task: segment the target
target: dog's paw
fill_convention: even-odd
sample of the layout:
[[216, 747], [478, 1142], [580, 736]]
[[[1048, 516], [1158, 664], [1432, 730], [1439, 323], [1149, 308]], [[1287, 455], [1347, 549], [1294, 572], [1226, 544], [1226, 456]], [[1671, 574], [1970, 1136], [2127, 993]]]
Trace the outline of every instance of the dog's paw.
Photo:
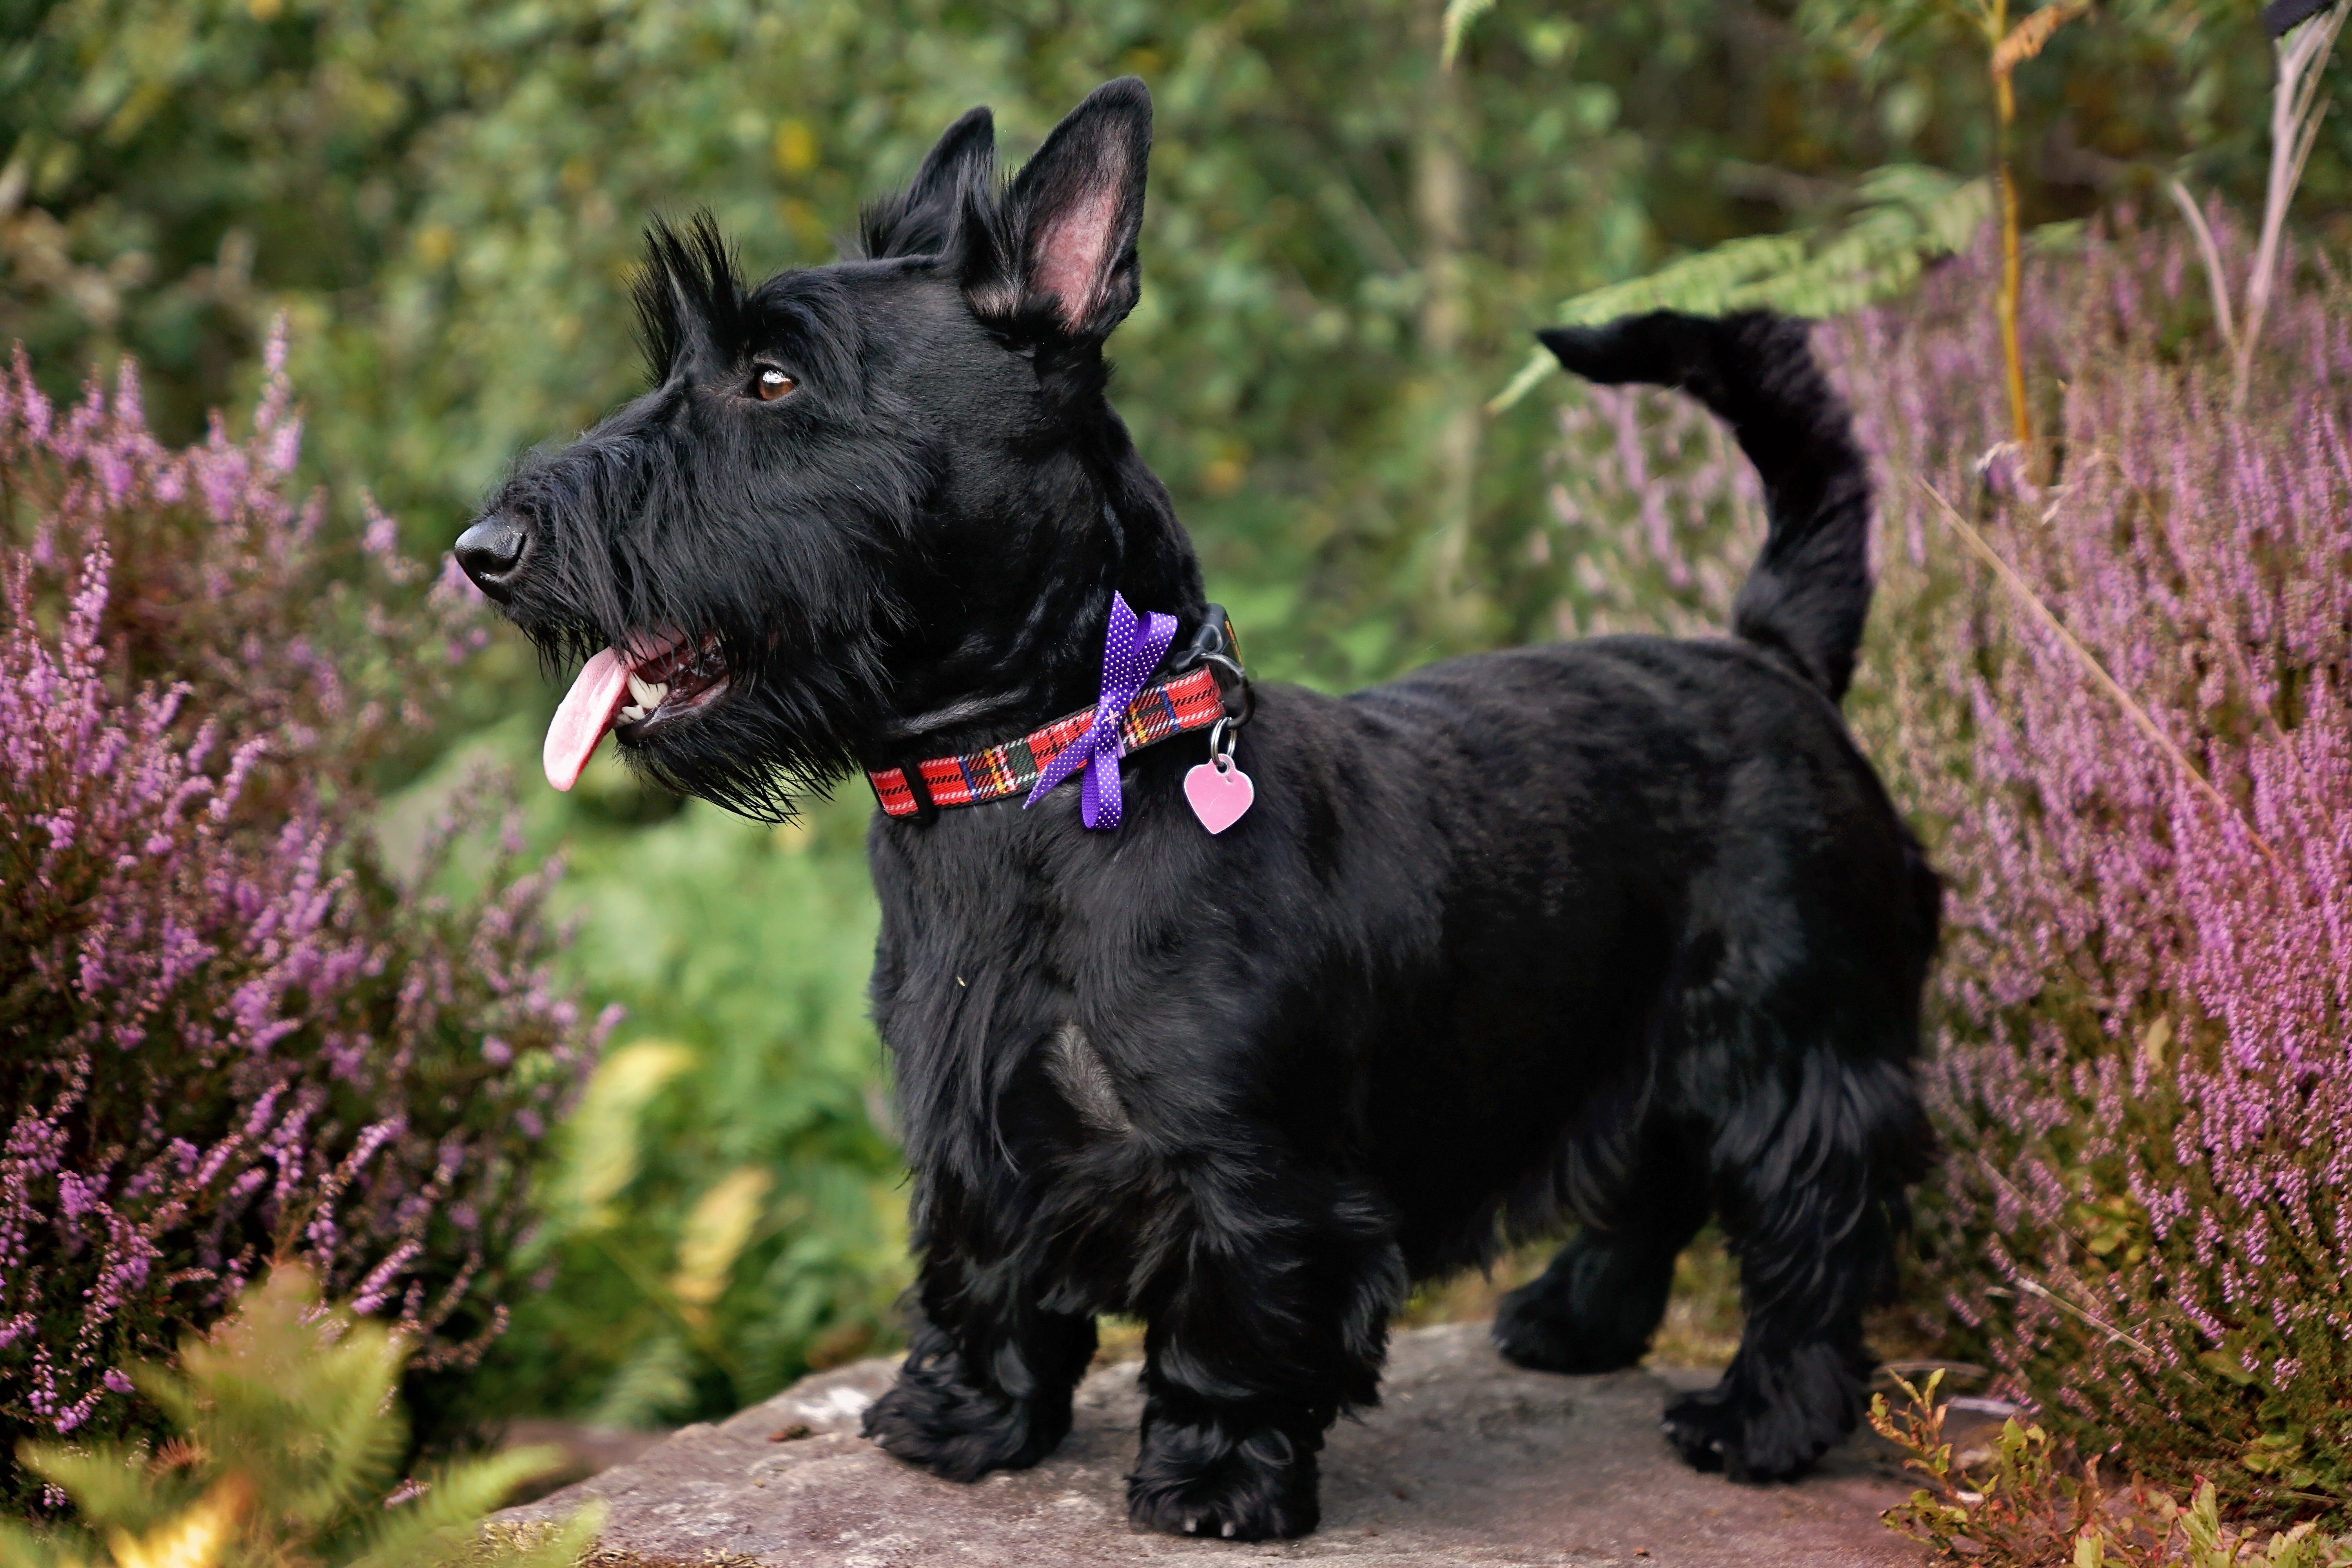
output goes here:
[[1662, 1424], [1665, 1437], [1685, 1462], [1700, 1471], [1722, 1471], [1731, 1481], [1754, 1484], [1795, 1480], [1811, 1470], [1821, 1457], [1845, 1436], [1847, 1428], [1832, 1422], [1808, 1421], [1803, 1413], [1769, 1406], [1754, 1407], [1737, 1392], [1721, 1386], [1678, 1396], [1666, 1405]]
[[1606, 1373], [1638, 1364], [1647, 1347], [1646, 1335], [1638, 1339], [1591, 1331], [1563, 1314], [1557, 1296], [1544, 1291], [1541, 1281], [1507, 1293], [1497, 1305], [1491, 1332], [1498, 1353], [1515, 1364], [1531, 1370], [1576, 1374]]
[[902, 1370], [898, 1383], [868, 1407], [862, 1421], [865, 1436], [891, 1455], [952, 1481], [971, 1482], [992, 1471], [1031, 1467], [1050, 1453], [1066, 1433], [1070, 1420], [1066, 1407], [1056, 1419], [1035, 1405], [971, 1386], [954, 1376], [950, 1363], [936, 1362]]
[[1277, 1428], [1264, 1428], [1234, 1443], [1208, 1427], [1159, 1427], [1149, 1433], [1129, 1490], [1131, 1526], [1136, 1529], [1241, 1541], [1295, 1538], [1310, 1532], [1319, 1521], [1317, 1458]]
[[1739, 1446], [1740, 1419], [1723, 1399], [1720, 1388], [1678, 1395], [1667, 1403], [1662, 1419], [1662, 1432], [1682, 1459], [1694, 1468], [1705, 1472], [1724, 1470], [1732, 1449]]

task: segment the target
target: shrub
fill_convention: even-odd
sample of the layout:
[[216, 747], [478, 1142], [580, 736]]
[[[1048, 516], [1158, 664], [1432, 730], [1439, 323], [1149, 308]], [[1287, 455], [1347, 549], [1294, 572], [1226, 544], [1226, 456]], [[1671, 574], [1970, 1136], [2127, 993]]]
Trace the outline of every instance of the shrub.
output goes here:
[[[2056, 440], [2035, 453], [1996, 446], [2005, 430], [1982, 254], [1933, 279], [1918, 300], [1832, 332], [1867, 441], [1880, 457], [1892, 568], [1858, 710], [1867, 739], [1927, 828], [1950, 887], [1932, 1092], [1950, 1149], [1923, 1236], [1928, 1274], [1955, 1327], [2060, 1437], [2184, 1495], [2210, 1477], [2223, 1506], [2258, 1515], [2343, 1514], [2352, 1489], [2352, 311], [2326, 268], [2278, 303], [2245, 412], [2236, 416], [2193, 251], [2129, 226], [2071, 257], [2044, 258], [2028, 282], [2033, 362], [2054, 371], [2037, 425]], [[2015, 571], [2008, 584], [1963, 546], [1974, 531]]]
[[898, 1334], [894, 1298], [908, 1279], [903, 1164], [894, 1142], [887, 1076], [863, 995], [878, 915], [861, 849], [871, 798], [816, 800], [794, 826], [774, 830], [696, 801], [655, 826], [600, 824], [581, 808], [626, 777], [605, 757], [570, 797], [541, 792], [572, 847], [562, 907], [583, 919], [579, 939], [562, 959], [590, 992], [627, 1005], [632, 1038], [611, 1048], [560, 1136], [545, 1191], [543, 1241], [562, 1265], [563, 1288], [526, 1302], [482, 1376], [510, 1381], [515, 1405], [579, 1415], [601, 1425], [646, 1426], [720, 1417], [815, 1369], [890, 1348]]
[[2218, 1492], [2210, 1482], [2200, 1484], [2187, 1505], [2169, 1493], [2137, 1485], [2114, 1490], [2102, 1487], [2096, 1459], [2082, 1465], [2040, 1426], [2008, 1417], [1981, 1462], [1965, 1463], [1944, 1436], [1949, 1405], [1937, 1403], [1940, 1370], [1918, 1388], [1897, 1375], [1900, 1405], [1875, 1394], [1869, 1413], [1870, 1425], [1927, 1483], [1883, 1516], [1890, 1528], [1937, 1551], [1942, 1562], [1975, 1563], [1980, 1568], [2053, 1568], [2070, 1562], [2078, 1568], [2346, 1568], [2352, 1563], [2352, 1539], [2323, 1535], [2311, 1521], [2270, 1533], [2231, 1529], [2221, 1518]]
[[36, 391], [21, 352], [0, 399], [0, 1419], [17, 1427], [86, 1437], [153, 1430], [156, 1415], [126, 1370], [225, 1313], [274, 1257], [299, 1260], [360, 1313], [395, 1321], [409, 1344], [408, 1387], [423, 1438], [444, 1439], [465, 1413], [457, 1378], [506, 1323], [530, 1164], [601, 1037], [548, 980], [549, 939], [536, 914], [548, 878], [499, 851], [479, 900], [459, 908], [422, 895], [463, 822], [447, 821], [409, 882], [385, 872], [363, 827], [373, 773], [428, 727], [446, 672], [480, 636], [469, 608], [448, 588], [420, 597], [380, 515], [354, 548], [330, 546], [317, 497], [298, 507], [284, 495], [299, 442], [276, 342], [251, 437], [166, 451], [145, 430], [133, 374], [62, 411]]
[[571, 1568], [591, 1543], [600, 1515], [587, 1510], [528, 1545], [512, 1538], [484, 1540], [478, 1521], [518, 1485], [561, 1465], [560, 1449], [521, 1449], [458, 1464], [394, 1485], [404, 1447], [404, 1423], [394, 1394], [407, 1346], [405, 1335], [320, 1305], [313, 1279], [298, 1265], [282, 1266], [247, 1293], [236, 1314], [183, 1345], [178, 1371], [143, 1365], [133, 1380], [168, 1415], [173, 1436], [154, 1454], [131, 1445], [22, 1444], [22, 1461], [73, 1500], [77, 1525], [37, 1531], [0, 1521], [0, 1557], [16, 1568], [78, 1568], [111, 1560], [116, 1568], [278, 1568], [352, 1563], [373, 1568]]

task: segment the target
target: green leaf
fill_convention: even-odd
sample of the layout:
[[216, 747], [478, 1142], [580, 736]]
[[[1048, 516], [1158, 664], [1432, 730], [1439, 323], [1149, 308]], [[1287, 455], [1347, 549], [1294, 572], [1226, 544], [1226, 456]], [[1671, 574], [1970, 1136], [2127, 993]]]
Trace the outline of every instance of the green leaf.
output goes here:
[[2246, 1387], [2256, 1385], [2261, 1380], [2243, 1367], [2238, 1357], [2226, 1347], [2217, 1347], [2203, 1352], [2197, 1358], [2199, 1365], [2236, 1386]]

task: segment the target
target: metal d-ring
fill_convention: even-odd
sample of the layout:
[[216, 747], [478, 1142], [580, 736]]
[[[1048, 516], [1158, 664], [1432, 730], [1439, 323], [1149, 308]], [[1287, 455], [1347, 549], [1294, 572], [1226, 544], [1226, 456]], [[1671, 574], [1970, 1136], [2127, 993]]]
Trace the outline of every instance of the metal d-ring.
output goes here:
[[1221, 775], [1230, 773], [1234, 765], [1234, 746], [1240, 721], [1229, 716], [1222, 716], [1213, 722], [1210, 731], [1210, 763]]
[[1221, 667], [1231, 674], [1236, 683], [1246, 684], [1248, 678], [1246, 672], [1238, 661], [1228, 654], [1217, 651], [1202, 651], [1198, 656], [1201, 662]]

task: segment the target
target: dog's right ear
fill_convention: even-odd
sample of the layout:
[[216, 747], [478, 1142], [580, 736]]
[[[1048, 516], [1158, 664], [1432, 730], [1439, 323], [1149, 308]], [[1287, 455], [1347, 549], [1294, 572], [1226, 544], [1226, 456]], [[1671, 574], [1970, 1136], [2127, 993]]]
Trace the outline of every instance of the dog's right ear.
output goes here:
[[961, 233], [965, 293], [981, 315], [1008, 321], [1024, 317], [1081, 344], [1098, 344], [1133, 308], [1139, 297], [1139, 237], [1142, 219], [1151, 125], [1150, 96], [1140, 79], [1129, 77], [1102, 85], [1065, 118], [1013, 180], [992, 225], [981, 226], [969, 210]]
[[940, 254], [949, 248], [961, 211], [969, 201], [983, 207], [993, 198], [995, 146], [992, 110], [983, 105], [967, 111], [942, 133], [905, 190], [866, 205], [861, 215], [860, 236], [865, 255], [875, 258]]

